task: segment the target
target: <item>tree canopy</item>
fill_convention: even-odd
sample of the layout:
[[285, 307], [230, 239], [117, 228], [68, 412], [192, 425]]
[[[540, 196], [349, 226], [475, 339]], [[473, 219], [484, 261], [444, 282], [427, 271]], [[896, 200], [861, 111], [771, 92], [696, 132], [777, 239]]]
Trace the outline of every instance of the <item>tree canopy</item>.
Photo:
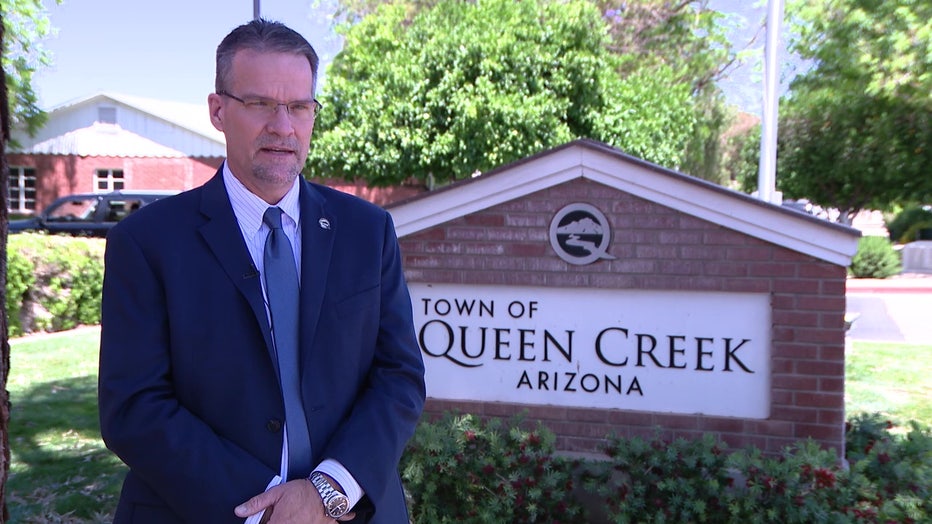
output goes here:
[[794, 0], [791, 4], [791, 19], [796, 36], [793, 47], [802, 58], [816, 61], [817, 69], [796, 82], [801, 84], [829, 85], [833, 82], [854, 82], [867, 95], [880, 98], [894, 98], [932, 110], [932, 3], [927, 0]]
[[[466, 177], [583, 136], [609, 143], [629, 153], [671, 168], [681, 168], [687, 161], [687, 148], [697, 135], [702, 108], [697, 94], [716, 72], [681, 59], [670, 43], [668, 59], [644, 60], [642, 55], [618, 48], [618, 12], [602, 12], [595, 1], [508, 0], [384, 2], [361, 0], [351, 3], [352, 24], [345, 27], [346, 44], [327, 72], [327, 82], [321, 95], [326, 107], [318, 122], [308, 168], [311, 175], [366, 179], [372, 185], [387, 185], [413, 179], [443, 182]], [[647, 39], [659, 46], [660, 36]]]
[[610, 27], [610, 50], [616, 54], [634, 58], [625, 61], [629, 71], [621, 71], [622, 76], [629, 72], [646, 71], [658, 66], [669, 67], [673, 70], [676, 82], [690, 84], [693, 96], [694, 127], [681, 164], [676, 167], [680, 170], [698, 177], [721, 183], [728, 179], [722, 165], [721, 137], [733, 116], [717, 83], [739, 60], [725, 33], [724, 15], [710, 8], [708, 0], [685, 0], [674, 2], [667, 0], [641, 0], [621, 2], [617, 0], [597, 0], [596, 2]]
[[[31, 76], [37, 66], [32, 60], [38, 55], [38, 61], [42, 63], [42, 55], [35, 46], [35, 38], [46, 33], [48, 26], [40, 0], [4, 0], [0, 5], [0, 282], [5, 284], [7, 272], [8, 180], [8, 166], [6, 160], [6, 149], [11, 127], [18, 120], [25, 121], [30, 132], [34, 131], [41, 123], [43, 113], [38, 110], [35, 96], [31, 86]], [[10, 465], [9, 434], [10, 406], [7, 386], [10, 359], [5, 292], [5, 286], [0, 291], [0, 392], [0, 522], [5, 522], [9, 517], [6, 502], [6, 491]]]
[[921, 110], [896, 98], [869, 95], [851, 96], [848, 91], [827, 88], [818, 90], [810, 90], [788, 102], [781, 124], [780, 132], [778, 185], [787, 197], [806, 198], [825, 207], [838, 209], [846, 222], [862, 209], [889, 209], [893, 205], [924, 201], [932, 197], [932, 113]]
[[793, 46], [803, 58], [814, 60], [814, 68], [793, 82], [781, 117], [778, 174], [778, 185], [789, 197], [806, 197], [822, 206], [837, 208], [845, 220], [864, 208], [886, 209], [896, 204], [932, 199], [932, 53], [932, 3], [903, 0], [881, 2], [873, 0], [823, 0], [795, 5], [795, 27], [799, 35]]
[[[793, 81], [780, 109], [777, 186], [787, 198], [806, 198], [819, 205], [839, 210], [842, 221], [848, 221], [861, 209], [883, 209], [932, 200], [932, 53], [932, 2], [907, 0], [808, 0], [789, 3], [793, 50], [813, 63], [813, 68]], [[748, 177], [746, 186], [756, 185]]]
[[50, 55], [41, 45], [41, 39], [49, 35], [52, 30], [47, 14], [41, 0], [3, 0], [0, 4], [0, 11], [5, 35], [0, 62], [5, 73], [5, 84], [8, 94], [11, 123], [25, 125], [28, 133], [33, 134], [45, 121], [45, 114], [38, 106], [38, 99], [32, 85], [33, 74], [41, 68], [50, 64]]

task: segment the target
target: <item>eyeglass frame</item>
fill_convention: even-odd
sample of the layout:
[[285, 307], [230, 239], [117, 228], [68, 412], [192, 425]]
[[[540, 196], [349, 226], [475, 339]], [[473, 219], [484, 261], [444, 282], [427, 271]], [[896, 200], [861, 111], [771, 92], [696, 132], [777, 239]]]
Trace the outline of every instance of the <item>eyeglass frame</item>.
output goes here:
[[242, 104], [247, 109], [254, 107], [249, 104], [256, 102], [275, 106], [269, 116], [273, 115], [277, 110], [279, 106], [284, 106], [287, 116], [292, 117], [292, 111], [289, 106], [292, 104], [305, 104], [309, 102], [313, 104], [314, 108], [312, 114], [312, 120], [317, 118], [323, 106], [315, 97], [309, 101], [305, 100], [299, 100], [288, 102], [280, 102], [274, 99], [262, 97], [254, 97], [248, 101], [224, 90], [219, 90], [215, 93], [220, 96], [225, 96], [234, 100]]

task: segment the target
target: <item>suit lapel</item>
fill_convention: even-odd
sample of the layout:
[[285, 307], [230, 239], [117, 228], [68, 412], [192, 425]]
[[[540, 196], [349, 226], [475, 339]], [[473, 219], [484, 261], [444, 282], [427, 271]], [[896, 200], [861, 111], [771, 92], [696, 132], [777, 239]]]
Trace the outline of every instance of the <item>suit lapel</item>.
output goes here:
[[310, 345], [315, 338], [328, 277], [334, 237], [338, 232], [338, 225], [321, 194], [302, 178], [300, 185], [301, 224], [302, 236], [301, 273], [301, 290], [300, 299], [301, 315], [300, 338], [302, 363], [310, 351]]
[[271, 333], [262, 293], [260, 278], [242, 238], [242, 234], [239, 228], [222, 179], [222, 172], [218, 171], [216, 175], [203, 186], [201, 211], [209, 220], [198, 229], [218, 262], [223, 268], [233, 284], [248, 302], [262, 331], [269, 352], [277, 367], [277, 360], [274, 355]]

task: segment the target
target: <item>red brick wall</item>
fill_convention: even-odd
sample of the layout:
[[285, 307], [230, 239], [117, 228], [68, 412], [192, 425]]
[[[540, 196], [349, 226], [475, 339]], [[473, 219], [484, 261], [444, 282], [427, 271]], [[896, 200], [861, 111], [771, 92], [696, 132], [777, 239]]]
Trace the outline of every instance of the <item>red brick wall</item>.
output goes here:
[[126, 189], [164, 189], [183, 190], [198, 186], [214, 175], [224, 158], [141, 158], [119, 157], [87, 157], [56, 155], [38, 155], [10, 154], [7, 162], [11, 166], [35, 167], [37, 171], [36, 211], [42, 210], [56, 198], [75, 193], [95, 192], [94, 174], [97, 169], [123, 169]]
[[[410, 282], [654, 290], [677, 290], [769, 293], [773, 300], [771, 417], [765, 420], [515, 404], [429, 400], [425, 414], [432, 417], [449, 410], [502, 418], [525, 412], [529, 420], [540, 420], [557, 433], [560, 450], [596, 452], [607, 434], [651, 436], [658, 426], [666, 437], [692, 437], [711, 432], [734, 446], [752, 445], [773, 453], [789, 444], [809, 437], [843, 454], [844, 434], [845, 269], [714, 224], [591, 181], [579, 179], [401, 238], [406, 275]], [[585, 201], [600, 209], [612, 225], [613, 239], [608, 251], [617, 258], [579, 267], [562, 261], [549, 246], [549, 225], [554, 214], [566, 204]]]
[[184, 190], [199, 186], [215, 175], [224, 158], [218, 157], [207, 159], [175, 158], [154, 159], [142, 158], [126, 159], [124, 170], [126, 174], [129, 188], [134, 189], [177, 189]]
[[312, 182], [318, 183], [359, 197], [380, 206], [384, 206], [396, 202], [415, 196], [426, 191], [426, 187], [422, 185], [409, 184], [386, 187], [370, 187], [362, 180], [353, 182], [347, 181], [327, 179], [311, 179]]
[[[8, 156], [9, 166], [33, 167], [37, 168], [37, 183], [36, 208], [39, 212], [58, 197], [76, 193], [94, 192], [94, 174], [96, 169], [123, 169], [127, 189], [161, 189], [184, 190], [199, 186], [211, 178], [222, 163], [223, 157], [200, 158], [86, 157], [58, 155], [38, 155], [12, 154]], [[407, 185], [379, 188], [368, 188], [364, 182], [350, 182], [327, 180], [314, 181], [357, 196], [382, 206], [414, 196], [425, 191], [423, 186]]]

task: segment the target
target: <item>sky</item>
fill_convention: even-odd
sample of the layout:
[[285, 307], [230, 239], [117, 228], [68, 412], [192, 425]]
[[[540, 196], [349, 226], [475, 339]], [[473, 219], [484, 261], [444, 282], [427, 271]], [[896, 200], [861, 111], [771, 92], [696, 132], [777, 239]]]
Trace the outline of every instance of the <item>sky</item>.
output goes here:
[[[44, 47], [52, 53], [53, 66], [36, 74], [34, 83], [42, 108], [50, 109], [66, 102], [104, 91], [172, 101], [204, 104], [214, 85], [214, 58], [217, 45], [234, 27], [253, 19], [253, 0], [65, 0], [59, 5], [53, 0], [43, 0], [52, 26], [58, 33], [43, 40]], [[330, 30], [330, 21], [324, 9], [316, 13], [309, 7], [314, 0], [261, 0], [260, 12], [263, 17], [280, 21], [299, 32], [313, 44], [323, 62], [329, 62], [339, 49], [339, 39]]]
[[[217, 45], [231, 29], [253, 18], [253, 0], [65, 0], [59, 5], [53, 0], [43, 0], [55, 34], [45, 39], [42, 45], [52, 53], [53, 66], [36, 73], [34, 85], [42, 108], [48, 110], [70, 101], [84, 98], [103, 91], [171, 101], [204, 104], [214, 82], [214, 55]], [[323, 69], [339, 51], [342, 41], [331, 29], [331, 15], [338, 0], [260, 0], [260, 14], [266, 18], [281, 21], [306, 37], [320, 55]], [[711, 0], [711, 7], [730, 13], [729, 26], [737, 44], [744, 46], [755, 33], [766, 10], [766, 3], [749, 0]], [[737, 70], [723, 87], [732, 102], [747, 111], [759, 114], [762, 88], [759, 67], [748, 65]], [[762, 34], [756, 43], [762, 48]], [[321, 84], [327, 79], [322, 73]]]

